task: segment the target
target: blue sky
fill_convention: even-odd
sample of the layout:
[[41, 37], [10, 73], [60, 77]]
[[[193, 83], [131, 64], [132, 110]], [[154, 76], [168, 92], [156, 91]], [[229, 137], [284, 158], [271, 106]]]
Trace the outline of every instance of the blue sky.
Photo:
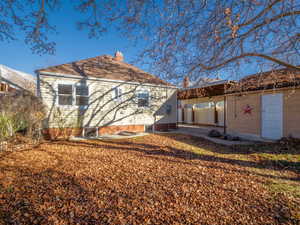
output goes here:
[[65, 5], [59, 11], [52, 14], [50, 20], [51, 24], [56, 25], [58, 34], [52, 34], [49, 36], [51, 41], [56, 41], [56, 51], [55, 55], [41, 55], [32, 54], [30, 47], [25, 44], [22, 36], [17, 36], [18, 40], [9, 42], [0, 42], [0, 47], [1, 51], [0, 58], [0, 63], [12, 68], [33, 74], [36, 69], [48, 66], [60, 64], [95, 56], [106, 54], [113, 55], [118, 50], [123, 52], [126, 62], [132, 62], [138, 54], [137, 48], [119, 32], [114, 30], [104, 34], [103, 36], [98, 39], [89, 39], [86, 31], [79, 31], [76, 26], [76, 22], [81, 15]]
[[[108, 32], [98, 39], [89, 39], [87, 31], [81, 31], [76, 28], [76, 23], [82, 16], [79, 12], [74, 10], [69, 4], [63, 4], [60, 10], [51, 14], [50, 21], [51, 25], [55, 25], [57, 29], [57, 34], [51, 34], [48, 36], [50, 40], [56, 42], [56, 51], [55, 55], [37, 55], [32, 53], [29, 46], [24, 43], [24, 38], [20, 32], [16, 31], [18, 40], [10, 42], [0, 42], [0, 47], [1, 51], [0, 58], [0, 63], [12, 68], [32, 74], [34, 74], [34, 70], [41, 68], [70, 62], [82, 59], [105, 54], [113, 55], [118, 50], [123, 52], [126, 62], [131, 63], [135, 60], [139, 52], [141, 45], [135, 47], [133, 42], [125, 38], [119, 31], [112, 29]], [[243, 76], [257, 72], [257, 68], [254, 63], [253, 65], [244, 66], [242, 73], [238, 76]], [[232, 77], [232, 73], [229, 71], [223, 71], [218, 74], [224, 79], [238, 79], [241, 77]], [[133, 63], [137, 66], [149, 72], [148, 67], [144, 65]]]

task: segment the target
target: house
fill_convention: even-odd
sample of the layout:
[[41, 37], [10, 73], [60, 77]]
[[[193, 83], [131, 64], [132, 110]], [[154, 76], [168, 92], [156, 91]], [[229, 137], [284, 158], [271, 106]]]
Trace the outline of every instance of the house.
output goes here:
[[300, 72], [295, 70], [287, 69], [281, 69], [252, 75], [244, 78], [238, 82], [228, 81], [220, 81], [207, 83], [206, 86], [195, 88], [181, 90], [178, 92], [179, 106], [179, 121], [185, 123], [223, 127], [225, 133], [235, 135], [249, 139], [259, 140], [266, 139], [278, 139], [291, 136], [300, 139]]
[[69, 135], [73, 135], [96, 136], [104, 134], [113, 134], [122, 131], [142, 132], [146, 130], [163, 130], [172, 128], [176, 128], [177, 122], [176, 111], [177, 100], [176, 87], [164, 81], [129, 64], [124, 62], [122, 53], [116, 52], [115, 56], [104, 55], [46, 68], [40, 69], [36, 71], [38, 79], [38, 94], [46, 106], [47, 114], [47, 118], [45, 122], [45, 132], [51, 136], [58, 135], [59, 132], [64, 131]]
[[9, 94], [7, 93], [24, 92], [29, 92], [35, 95], [36, 93], [36, 81], [35, 77], [29, 74], [10, 68], [4, 65], [0, 65], [0, 95]]

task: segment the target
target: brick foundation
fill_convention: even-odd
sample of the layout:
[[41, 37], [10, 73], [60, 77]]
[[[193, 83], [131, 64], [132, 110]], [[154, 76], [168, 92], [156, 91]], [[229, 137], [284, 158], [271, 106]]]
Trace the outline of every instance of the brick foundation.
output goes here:
[[[56, 140], [61, 139], [67, 139], [71, 136], [82, 136], [82, 128], [49, 128], [43, 130], [43, 134], [46, 139]], [[122, 131], [137, 132], [145, 132], [145, 125], [112, 125], [114, 126], [99, 127], [98, 129], [98, 133], [99, 135], [110, 134], [115, 134]], [[170, 129], [177, 129], [177, 124], [175, 123], [167, 123], [165, 124], [155, 124], [155, 130], [158, 131], [166, 131]]]
[[82, 134], [82, 128], [47, 128], [49, 129], [44, 129], [42, 133], [43, 133], [45, 139], [57, 140], [60, 139], [67, 139], [71, 136], [81, 136]]
[[155, 124], [155, 130], [158, 131], [168, 131], [170, 129], [177, 129], [177, 123], [166, 123], [162, 124]]
[[108, 134], [115, 134], [122, 131], [137, 132], [144, 132], [145, 130], [145, 126], [143, 125], [112, 125], [114, 126], [100, 127], [99, 128], [98, 133], [99, 131], [99, 135]]
[[[49, 128], [43, 130], [43, 134], [45, 138], [45, 139], [58, 140], [63, 139], [67, 139], [71, 136], [82, 136], [82, 134], [83, 128]], [[143, 125], [112, 125], [114, 126], [100, 127], [98, 129], [98, 133], [99, 135], [110, 134], [115, 134], [122, 131], [137, 132], [144, 132], [145, 130], [145, 126]]]

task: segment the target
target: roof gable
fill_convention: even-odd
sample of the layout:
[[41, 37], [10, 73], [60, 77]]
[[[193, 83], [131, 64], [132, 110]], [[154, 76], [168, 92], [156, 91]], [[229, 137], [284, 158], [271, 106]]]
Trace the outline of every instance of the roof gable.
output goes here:
[[90, 77], [101, 78], [105, 79], [118, 80], [132, 82], [146, 83], [160, 85], [165, 85], [172, 86], [172, 85], [151, 74], [145, 72], [132, 65], [128, 64], [124, 62], [115, 60], [112, 56], [104, 55], [73, 62], [45, 68], [36, 71], [40, 73], [45, 72], [56, 73], [72, 75], [76, 75], [84, 77]]

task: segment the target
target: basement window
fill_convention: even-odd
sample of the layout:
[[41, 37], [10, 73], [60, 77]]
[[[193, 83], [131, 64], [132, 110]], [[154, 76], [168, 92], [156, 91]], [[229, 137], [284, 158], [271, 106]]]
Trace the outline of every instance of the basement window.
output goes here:
[[93, 138], [98, 137], [98, 128], [96, 127], [87, 127], [83, 129], [83, 137]]
[[73, 87], [72, 85], [62, 84], [58, 84], [58, 104], [61, 105], [72, 105], [73, 103], [73, 97], [72, 95], [73, 91]]

